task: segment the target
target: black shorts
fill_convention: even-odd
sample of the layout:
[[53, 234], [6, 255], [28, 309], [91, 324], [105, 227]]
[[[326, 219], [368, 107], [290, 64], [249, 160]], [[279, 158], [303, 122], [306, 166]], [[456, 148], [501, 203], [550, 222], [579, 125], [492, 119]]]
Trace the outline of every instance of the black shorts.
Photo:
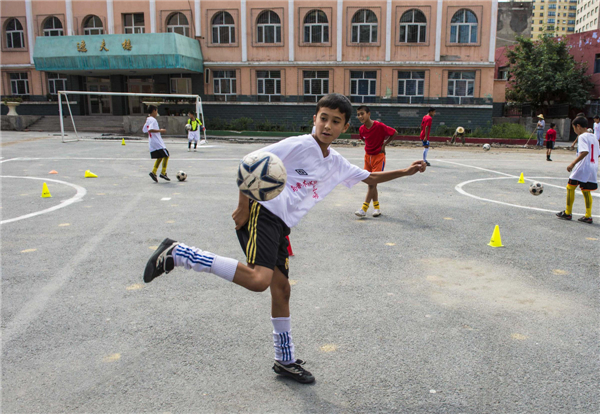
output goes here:
[[282, 273], [288, 278], [289, 266], [288, 242], [286, 238], [290, 233], [290, 229], [282, 220], [260, 204], [251, 200], [250, 203], [250, 216], [247, 224], [237, 231], [238, 239], [242, 248], [245, 252], [248, 264], [252, 264], [273, 269], [277, 266]]
[[555, 142], [553, 141], [547, 141], [546, 144], [546, 148], [549, 149], [554, 149], [554, 146]]
[[167, 158], [169, 157], [169, 154], [166, 148], [161, 148], [163, 149], [156, 150], [151, 152], [150, 154], [152, 159], [156, 159]]
[[582, 190], [593, 191], [598, 189], [598, 185], [597, 183], [587, 182], [581, 182], [577, 180], [569, 179], [568, 184], [576, 187], [579, 186]]

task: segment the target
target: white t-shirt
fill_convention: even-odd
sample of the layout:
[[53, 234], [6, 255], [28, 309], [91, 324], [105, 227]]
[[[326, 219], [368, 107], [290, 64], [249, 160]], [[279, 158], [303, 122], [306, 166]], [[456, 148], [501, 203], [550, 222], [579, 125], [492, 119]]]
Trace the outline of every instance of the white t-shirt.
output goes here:
[[598, 123], [594, 123], [593, 127], [594, 133], [596, 137], [597, 140], [600, 140], [600, 122]]
[[161, 136], [161, 133], [157, 132], [153, 132], [151, 133], [147, 131], [152, 130], [159, 130], [160, 128], [158, 123], [156, 119], [149, 115], [143, 128], [143, 132], [149, 134], [149, 148], [150, 152], [152, 152], [161, 149], [166, 148]]
[[316, 132], [316, 126], [313, 126], [312, 129], [311, 133], [313, 136]]
[[282, 160], [287, 172], [287, 180], [285, 188], [282, 193], [272, 200], [259, 203], [285, 222], [289, 228], [296, 226], [305, 214], [320, 201], [326, 197], [338, 184], [343, 184], [349, 188], [369, 177], [370, 173], [352, 164], [333, 149], [329, 148], [329, 155], [324, 158], [319, 143], [309, 134], [288, 138], [259, 150], [273, 153]]
[[545, 128], [545, 121], [542, 119], [541, 118], [538, 122], [537, 129], [540, 130], [544, 130]]
[[599, 143], [594, 134], [587, 132], [580, 135], [578, 139], [578, 149], [579, 153], [584, 152], [588, 152], [587, 156], [576, 164], [571, 173], [570, 178], [571, 179], [583, 182], [597, 183], [598, 167], [598, 147]]

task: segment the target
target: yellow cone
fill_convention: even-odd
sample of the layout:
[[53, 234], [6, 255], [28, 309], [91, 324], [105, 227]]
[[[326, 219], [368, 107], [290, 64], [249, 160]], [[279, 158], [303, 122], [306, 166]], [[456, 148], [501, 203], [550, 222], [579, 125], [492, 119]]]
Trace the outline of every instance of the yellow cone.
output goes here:
[[50, 193], [47, 185], [45, 181], [43, 184], [43, 188], [41, 197], [44, 198], [50, 198], [52, 197]]
[[98, 176], [90, 171], [91, 170], [86, 170], [85, 173], [85, 178], [97, 178]]
[[524, 176], [523, 172], [522, 174], [521, 172], [520, 177], [518, 183], [523, 184], [525, 183]]
[[122, 144], [123, 146], [126, 145], [125, 140], [126, 139], [122, 138]]
[[488, 245], [492, 247], [504, 247], [501, 241], [501, 237], [498, 224], [496, 225], [493, 232], [490, 242]]

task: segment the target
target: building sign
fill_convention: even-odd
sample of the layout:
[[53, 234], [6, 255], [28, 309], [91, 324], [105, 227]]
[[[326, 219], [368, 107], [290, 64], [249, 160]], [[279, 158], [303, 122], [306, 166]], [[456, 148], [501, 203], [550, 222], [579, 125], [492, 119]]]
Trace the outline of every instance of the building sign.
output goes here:
[[101, 43], [100, 51], [109, 51], [109, 49], [107, 49], [105, 44], [105, 40], [102, 40], [102, 45]]
[[123, 49], [129, 51], [131, 51], [132, 47], [131, 45], [131, 41], [128, 39], [126, 39], [122, 44]]
[[83, 39], [81, 43], [77, 43], [77, 48], [78, 52], [87, 52], [85, 40], [84, 42]]

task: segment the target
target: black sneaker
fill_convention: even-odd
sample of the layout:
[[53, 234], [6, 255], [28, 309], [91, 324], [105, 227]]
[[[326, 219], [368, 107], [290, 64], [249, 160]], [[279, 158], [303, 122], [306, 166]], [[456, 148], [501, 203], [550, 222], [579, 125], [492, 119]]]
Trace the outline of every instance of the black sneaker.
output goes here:
[[299, 359], [296, 359], [295, 363], [284, 365], [280, 361], [275, 361], [272, 370], [279, 375], [286, 376], [291, 378], [298, 382], [305, 384], [311, 383], [315, 381], [315, 379], [313, 375], [302, 367], [306, 362]]
[[564, 212], [566, 211], [562, 211], [558, 213], [556, 213], [556, 215], [559, 219], [568, 220], [572, 220], [572, 215], [568, 215]]
[[162, 173], [158, 176], [161, 178], [167, 181], [170, 181], [170, 179], [165, 172], [165, 174], [163, 174]]
[[586, 223], [593, 224], [593, 220], [592, 217], [582, 217], [577, 220], [580, 222]]
[[155, 182], [159, 182], [158, 181], [156, 174], [152, 172], [150, 172], [149, 175]]
[[549, 158], [547, 158], [547, 161], [554, 161]]
[[144, 273], [144, 282], [149, 283], [154, 279], [164, 273], [168, 273], [174, 269], [174, 260], [172, 255], [172, 251], [178, 243], [172, 239], [166, 238], [155, 251], [147, 263]]
[[431, 166], [431, 164], [427, 161], [425, 161], [426, 165], [427, 166]]

